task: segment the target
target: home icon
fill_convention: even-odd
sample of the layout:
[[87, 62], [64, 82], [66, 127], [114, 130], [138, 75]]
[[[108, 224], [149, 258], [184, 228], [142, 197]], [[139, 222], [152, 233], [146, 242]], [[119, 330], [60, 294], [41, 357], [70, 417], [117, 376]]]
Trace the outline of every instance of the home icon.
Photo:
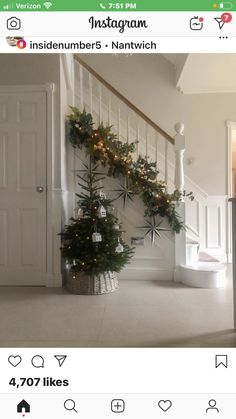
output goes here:
[[30, 413], [30, 405], [24, 400], [22, 400], [17, 406], [17, 413]]

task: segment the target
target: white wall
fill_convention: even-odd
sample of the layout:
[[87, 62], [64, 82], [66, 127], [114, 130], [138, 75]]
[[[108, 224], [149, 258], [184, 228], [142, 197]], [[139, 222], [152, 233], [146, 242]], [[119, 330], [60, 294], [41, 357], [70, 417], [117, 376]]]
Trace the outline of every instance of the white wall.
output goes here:
[[210, 94], [184, 95], [175, 88], [175, 74], [173, 65], [159, 54], [151, 55], [136, 54], [131, 56], [119, 55], [84, 54], [83, 59], [88, 63], [100, 74], [152, 119], [170, 134], [174, 136], [174, 124], [179, 121], [185, 122], [186, 146], [185, 162], [189, 158], [193, 158], [195, 162], [191, 165], [186, 165], [186, 174], [210, 195], [226, 195], [226, 133], [225, 120], [236, 119], [236, 93], [222, 94]]
[[[182, 92], [187, 93], [209, 93], [236, 92], [236, 81], [235, 77], [236, 69], [236, 54], [230, 53], [219, 54], [215, 53], [208, 54], [204, 53], [192, 53], [187, 55], [187, 57], [177, 78], [178, 82], [177, 84]], [[170, 53], [170, 58], [173, 56]], [[181, 54], [177, 54], [179, 57]]]
[[46, 83], [53, 82], [59, 85], [59, 69], [58, 65], [59, 61], [59, 55], [57, 54], [0, 54], [0, 64], [1, 84], [12, 85], [23, 84], [42, 84]]
[[227, 195], [227, 156], [226, 123], [227, 120], [235, 120], [236, 116], [236, 94], [230, 93], [228, 94], [206, 94], [184, 95], [185, 103], [185, 109], [186, 133], [187, 142], [186, 157], [194, 158], [193, 165], [186, 166], [186, 174], [202, 187], [209, 195]]
[[[0, 54], [0, 85], [40, 85], [48, 83], [54, 83], [55, 88], [54, 93], [54, 120], [55, 138], [60, 138], [60, 74], [59, 55], [57, 54], [4, 54]], [[61, 188], [61, 176], [60, 165], [54, 165], [54, 184], [56, 188]], [[58, 154], [55, 157], [55, 161], [60, 161], [60, 141], [54, 152]]]

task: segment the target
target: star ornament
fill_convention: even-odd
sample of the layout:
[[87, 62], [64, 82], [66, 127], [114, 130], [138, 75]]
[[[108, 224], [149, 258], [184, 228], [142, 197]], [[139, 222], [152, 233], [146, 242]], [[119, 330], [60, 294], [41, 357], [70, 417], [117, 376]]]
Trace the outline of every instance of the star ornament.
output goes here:
[[[77, 169], [73, 171], [76, 172], [84, 174], [88, 174], [89, 173], [89, 169]], [[103, 175], [104, 177], [104, 172], [100, 172], [95, 170], [91, 170], [91, 174], [94, 175]]]
[[134, 195], [133, 191], [129, 188], [129, 185], [127, 180], [125, 177], [125, 180], [124, 185], [120, 185], [120, 189], [116, 190], [112, 190], [115, 192], [118, 192], [119, 194], [117, 198], [117, 199], [122, 198], [123, 200], [123, 208], [125, 208], [128, 200], [133, 200], [133, 195]]
[[87, 164], [83, 163], [83, 167], [84, 165], [85, 169], [77, 169], [73, 171], [76, 172], [84, 174], [89, 174], [89, 171], [91, 174], [98, 175], [103, 175], [104, 177], [104, 172], [101, 172], [97, 171], [97, 170], [99, 166], [100, 165], [96, 165], [90, 168]]
[[150, 235], [151, 237], [151, 239], [152, 247], [155, 243], [156, 236], [159, 237], [161, 237], [160, 231], [169, 231], [169, 229], [162, 227], [159, 226], [162, 224], [162, 221], [158, 222], [156, 222], [156, 220], [155, 216], [153, 216], [150, 221], [146, 221], [146, 225], [144, 226], [138, 227], [139, 229], [146, 230], [146, 232], [144, 236]]

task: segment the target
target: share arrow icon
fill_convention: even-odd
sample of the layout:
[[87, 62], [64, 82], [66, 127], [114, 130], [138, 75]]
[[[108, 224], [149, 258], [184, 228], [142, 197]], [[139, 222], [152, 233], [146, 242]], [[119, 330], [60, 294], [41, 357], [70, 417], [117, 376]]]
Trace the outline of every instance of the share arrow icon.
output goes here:
[[217, 22], [219, 24], [219, 28], [222, 29], [226, 22], [224, 20], [223, 21], [221, 17], [217, 18], [214, 18]]
[[67, 355], [54, 355], [54, 356], [57, 360], [59, 364], [60, 368], [62, 366], [65, 361], [67, 357]]

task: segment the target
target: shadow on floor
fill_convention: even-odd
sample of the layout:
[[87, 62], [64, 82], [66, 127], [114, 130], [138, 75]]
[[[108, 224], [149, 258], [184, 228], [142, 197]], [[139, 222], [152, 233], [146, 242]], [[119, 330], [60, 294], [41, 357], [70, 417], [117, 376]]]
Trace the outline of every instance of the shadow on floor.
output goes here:
[[[223, 348], [230, 347], [236, 347], [236, 333], [235, 329], [228, 329], [220, 331], [199, 335], [193, 336], [190, 338], [186, 337], [186, 338], [172, 340], [167, 340], [161, 344], [158, 342], [158, 347], [180, 347], [184, 348], [189, 347], [206, 347], [204, 348], [219, 347]], [[148, 347], [157, 347], [157, 343], [154, 341], [153, 343], [149, 343]], [[140, 341], [140, 346], [143, 347], [146, 345]]]

